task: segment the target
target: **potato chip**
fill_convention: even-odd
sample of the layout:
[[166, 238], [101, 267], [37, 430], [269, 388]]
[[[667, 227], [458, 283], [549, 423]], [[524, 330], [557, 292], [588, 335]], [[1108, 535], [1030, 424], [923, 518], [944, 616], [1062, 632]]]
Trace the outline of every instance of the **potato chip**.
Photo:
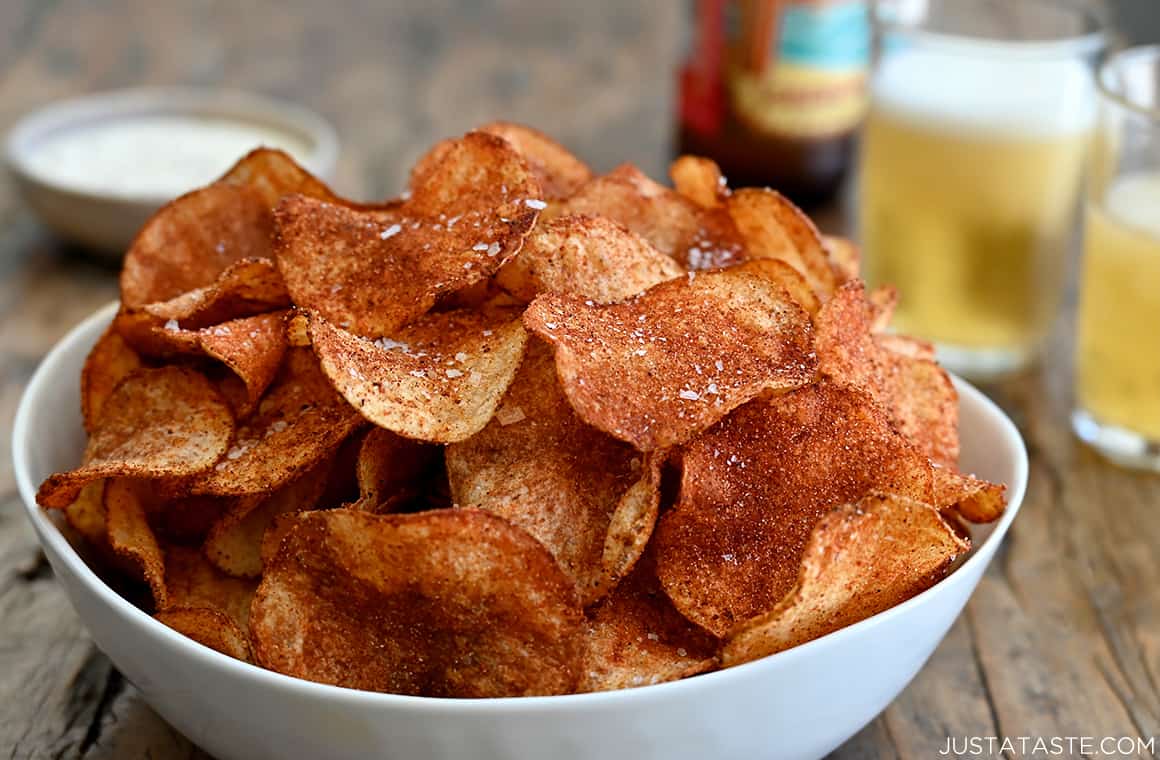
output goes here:
[[963, 517], [972, 522], [979, 523], [991, 522], [999, 518], [1005, 510], [1006, 505], [1005, 486], [1001, 484], [994, 484], [960, 472], [953, 466], [940, 466], [936, 464], [934, 468], [934, 487], [931, 501], [934, 505], [945, 508], [952, 507]]
[[350, 508], [373, 512], [391, 511], [395, 506], [417, 495], [431, 469], [439, 464], [440, 448], [400, 436], [383, 428], [375, 427], [370, 430], [362, 441], [358, 452], [356, 474], [360, 497]]
[[529, 127], [509, 122], [497, 121], [480, 127], [479, 131], [488, 133], [506, 140], [524, 159], [542, 188], [544, 198], [548, 200], [559, 200], [571, 196], [586, 182], [592, 178], [592, 172], [583, 162], [561, 145], [539, 131]]
[[163, 608], [170, 602], [165, 579], [165, 559], [161, 547], [148, 522], [145, 507], [139, 492], [144, 485], [125, 478], [113, 478], [107, 481], [104, 491], [104, 501], [108, 533], [108, 542], [115, 554], [135, 570], [138, 578], [148, 584], [156, 608]]
[[671, 681], [716, 669], [719, 643], [716, 638], [688, 621], [674, 608], [657, 581], [652, 552], [647, 552], [630, 574], [619, 583], [609, 596], [587, 613], [588, 642], [585, 672], [579, 691], [596, 691], [629, 688]]
[[334, 391], [320, 368], [317, 360], [308, 349], [294, 348], [287, 351], [277, 377], [253, 414], [240, 422], [232, 445], [208, 472], [196, 479], [190, 486], [190, 493], [224, 496], [268, 494], [288, 483], [334, 453], [345, 439], [363, 423], [357, 412]]
[[257, 581], [232, 577], [221, 572], [198, 549], [176, 546], [167, 546], [164, 553], [164, 573], [168, 604], [162, 607], [208, 608], [218, 610], [226, 615], [243, 631], [248, 630], [251, 604], [257, 585]]
[[691, 155], [682, 155], [670, 164], [669, 173], [677, 192], [686, 198], [704, 208], [715, 208], [721, 205], [730, 192], [725, 179], [717, 164], [710, 159]]
[[252, 496], [234, 497], [229, 507], [212, 525], [205, 540], [203, 551], [207, 559], [220, 570], [228, 575], [240, 578], [256, 578], [262, 573], [261, 544], [264, 533], [276, 516], [284, 513], [301, 511], [316, 508], [325, 490], [330, 463], [324, 460], [295, 480], [267, 496]]
[[233, 263], [223, 270], [211, 284], [189, 291], [169, 300], [146, 305], [140, 310], [162, 322], [176, 320], [184, 329], [196, 329], [244, 317], [285, 308], [290, 305], [289, 294], [275, 263], [271, 259], [245, 258]]
[[479, 433], [446, 449], [446, 465], [455, 504], [488, 510], [527, 530], [551, 552], [564, 571], [575, 584], [583, 606], [588, 606], [607, 593], [638, 559], [655, 525], [659, 501], [659, 465], [646, 463], [635, 449], [584, 423], [576, 416], [559, 387], [551, 349], [541, 341], [533, 340], [495, 418]]
[[723, 664], [728, 667], [779, 652], [859, 621], [891, 607], [930, 587], [944, 575], [954, 558], [969, 549], [969, 542], [961, 539], [931, 506], [896, 495], [870, 494], [854, 504], [841, 505], [822, 517], [814, 528], [802, 554], [797, 583], [770, 612], [744, 623], [731, 633], [723, 651]]
[[827, 300], [837, 286], [837, 277], [821, 237], [811, 220], [787, 199], [774, 190], [748, 188], [735, 191], [726, 201], [726, 207], [743, 240], [747, 259], [771, 258], [785, 261], [803, 274], [822, 300]]
[[822, 242], [832, 266], [838, 275], [837, 285], [860, 278], [861, 254], [859, 247], [850, 239], [838, 236], [822, 235]]
[[821, 301], [804, 276], [796, 269], [784, 261], [777, 259], [753, 259], [730, 268], [736, 271], [744, 271], [760, 276], [781, 287], [812, 317], [817, 315], [821, 307]]
[[689, 270], [716, 269], [744, 260], [744, 251], [740, 234], [727, 213], [704, 209], [675, 191], [652, 180], [632, 165], [624, 164], [607, 174], [592, 179], [558, 207], [558, 214], [583, 214], [603, 216], [626, 227], [643, 238], [658, 250], [674, 259]]
[[[871, 331], [878, 334], [883, 334], [888, 328], [897, 306], [899, 295], [897, 289], [891, 285], [884, 285], [869, 291], [866, 295], [870, 310]], [[931, 346], [931, 354], [929, 358], [933, 359], [933, 346]], [[916, 340], [898, 336], [894, 336], [908, 340]]]
[[259, 148], [243, 158], [217, 182], [179, 197], [162, 208], [139, 231], [126, 254], [120, 280], [122, 304], [129, 309], [169, 300], [191, 291], [211, 285], [230, 264], [246, 258], [270, 258], [273, 227], [272, 208], [284, 194], [297, 193], [333, 200], [333, 194], [321, 183], [299, 167], [284, 152]]
[[608, 306], [591, 305], [578, 298], [548, 294], [538, 297], [524, 315], [525, 325], [555, 346], [556, 368], [569, 401], [584, 421], [646, 452], [685, 442], [763, 391], [784, 391], [810, 382], [815, 374], [809, 315], [782, 289], [765, 278], [744, 270], [723, 270], [665, 282], [628, 301]]
[[296, 196], [282, 202], [276, 212], [278, 233], [277, 260], [294, 303], [356, 334], [371, 337], [389, 335], [428, 311], [441, 297], [487, 279], [518, 251], [544, 205], [539, 187], [523, 160], [505, 140], [475, 131], [454, 142], [414, 178], [411, 198], [395, 207], [368, 212]]
[[407, 437], [441, 444], [464, 440], [484, 428], [514, 377], [523, 353], [527, 333], [510, 311], [487, 314], [463, 310], [430, 314], [389, 337], [374, 341], [358, 337], [313, 315], [309, 327], [313, 347], [330, 382], [369, 421]]
[[572, 585], [546, 550], [528, 534], [486, 511], [459, 509], [400, 515], [376, 515], [349, 509], [300, 514], [262, 580], [252, 605], [251, 630], [256, 661], [283, 674], [357, 689], [439, 697], [497, 697], [571, 693], [579, 683], [584, 653], [583, 621]]
[[216, 609], [202, 608], [177, 607], [158, 612], [153, 616], [159, 621], [178, 632], [205, 646], [239, 660], [248, 661], [250, 657], [248, 637], [228, 616]]
[[36, 500], [43, 506], [62, 508], [73, 502], [86, 484], [102, 478], [118, 477], [157, 478], [193, 475], [211, 467], [228, 448], [234, 425], [230, 409], [206, 379], [192, 370], [176, 367], [138, 370], [121, 382], [106, 401], [86, 447], [84, 465], [74, 470], [50, 476], [40, 487]]
[[659, 283], [685, 274], [685, 270], [671, 258], [661, 253], [640, 237], [606, 218], [581, 215], [567, 215], [541, 224], [530, 234], [521, 252], [500, 269], [496, 281], [510, 293], [528, 303], [543, 291], [572, 295], [602, 303], [618, 301], [639, 293]]
[[658, 575], [669, 597], [686, 618], [723, 637], [733, 626], [772, 609], [794, 584], [808, 537], [820, 517], [839, 504], [854, 502], [874, 490], [925, 500], [931, 496], [930, 463], [896, 433], [879, 407], [864, 392], [823, 381], [768, 401], [760, 398], [746, 405], [682, 449], [683, 471], [677, 505], [662, 517], [657, 528]]
[[[152, 498], [147, 506], [150, 523], [159, 539], [168, 544], [177, 544], [187, 546], [200, 546], [204, 541], [210, 529], [232, 505], [234, 499], [229, 497], [197, 496], [183, 495], [189, 486], [185, 480], [179, 479], [170, 483], [156, 481], [151, 484]], [[170, 490], [179, 495], [170, 497]]]
[[144, 364], [140, 357], [116, 331], [115, 326], [111, 325], [98, 340], [87, 357], [81, 375], [81, 401], [85, 432], [92, 433], [104, 403], [123, 379]]
[[959, 456], [957, 394], [949, 377], [934, 361], [914, 358], [883, 348], [871, 333], [873, 312], [865, 297], [864, 285], [857, 281], [843, 285], [819, 313], [815, 341], [821, 373], [843, 383], [864, 389], [887, 411], [893, 424], [920, 452], [941, 464], [954, 464]]

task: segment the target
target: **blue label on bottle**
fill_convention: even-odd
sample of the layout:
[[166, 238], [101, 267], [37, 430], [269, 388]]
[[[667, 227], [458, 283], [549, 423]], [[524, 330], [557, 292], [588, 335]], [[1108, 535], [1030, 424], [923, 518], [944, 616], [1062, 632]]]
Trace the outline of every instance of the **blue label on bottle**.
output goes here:
[[813, 68], [838, 69], [864, 69], [869, 66], [870, 56], [871, 30], [869, 12], [865, 1], [809, 4], [791, 4], [783, 13], [779, 51], [781, 59]]

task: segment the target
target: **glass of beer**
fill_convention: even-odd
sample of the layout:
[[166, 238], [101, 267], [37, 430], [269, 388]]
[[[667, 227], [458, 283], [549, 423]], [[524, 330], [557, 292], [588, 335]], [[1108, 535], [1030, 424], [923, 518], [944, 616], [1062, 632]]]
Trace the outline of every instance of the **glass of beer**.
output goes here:
[[1074, 431], [1084, 440], [1113, 460], [1125, 465], [1160, 471], [1160, 46], [1128, 49], [1111, 57], [1100, 69], [1098, 81], [1099, 113], [1093, 145], [1086, 202], [1076, 361], [1077, 407], [1072, 416]]
[[1105, 42], [1095, 17], [1067, 3], [1044, 0], [881, 0], [875, 10], [877, 59], [871, 85], [871, 105], [862, 140], [858, 223], [870, 285], [895, 284], [902, 294], [894, 322], [898, 330], [934, 341], [944, 365], [958, 373], [983, 380], [1018, 369], [1033, 360], [1057, 313], [1066, 281], [1066, 265], [1077, 241], [1079, 203], [1087, 148], [1095, 114], [1094, 69]]

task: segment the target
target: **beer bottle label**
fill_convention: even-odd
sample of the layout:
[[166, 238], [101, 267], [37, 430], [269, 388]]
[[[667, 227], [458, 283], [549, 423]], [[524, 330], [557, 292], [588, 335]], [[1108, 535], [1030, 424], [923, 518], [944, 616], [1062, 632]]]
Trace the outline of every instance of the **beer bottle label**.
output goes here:
[[[765, 64], [754, 65], [753, 51], [738, 43], [754, 40], [749, 29], [729, 36], [733, 43], [726, 76], [733, 113], [755, 131], [793, 138], [823, 138], [853, 131], [862, 119], [867, 105], [867, 76], [870, 62], [871, 28], [867, 3], [863, 0], [794, 0], [781, 3], [779, 22], [769, 41]], [[752, 23], [743, 16], [730, 19], [735, 23]]]

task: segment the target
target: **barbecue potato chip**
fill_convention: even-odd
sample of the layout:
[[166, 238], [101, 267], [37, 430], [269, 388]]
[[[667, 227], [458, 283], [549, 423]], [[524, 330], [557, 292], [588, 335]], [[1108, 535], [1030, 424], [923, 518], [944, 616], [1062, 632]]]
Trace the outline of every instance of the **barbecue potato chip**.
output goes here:
[[266, 497], [254, 496], [234, 497], [229, 507], [212, 525], [205, 540], [203, 551], [209, 562], [228, 575], [240, 578], [256, 578], [262, 573], [261, 542], [266, 530], [277, 516], [284, 513], [301, 511], [316, 508], [324, 492], [331, 463], [324, 460], [295, 480]]
[[823, 300], [827, 299], [837, 287], [837, 277], [821, 237], [812, 221], [786, 198], [773, 190], [746, 188], [733, 192], [727, 199], [725, 204], [731, 219], [739, 231], [748, 258], [770, 258], [784, 260], [800, 272]]
[[105, 402], [86, 448], [84, 465], [74, 470], [50, 476], [40, 487], [36, 500], [43, 506], [62, 508], [73, 502], [86, 484], [99, 479], [113, 477], [157, 478], [193, 475], [210, 468], [227, 449], [234, 426], [230, 409], [206, 379], [194, 371], [177, 366], [154, 369], [139, 369], [123, 380]]
[[940, 466], [936, 463], [934, 470], [934, 483], [932, 503], [940, 507], [952, 507], [967, 520], [977, 523], [992, 522], [1002, 515], [1006, 507], [1005, 486], [988, 482], [959, 472], [956, 467], [948, 465]]
[[544, 205], [538, 183], [518, 154], [504, 139], [475, 131], [451, 143], [415, 175], [411, 198], [395, 206], [367, 212], [297, 196], [281, 202], [277, 211], [277, 262], [295, 304], [361, 336], [387, 336], [429, 311], [441, 297], [492, 277], [501, 265], [517, 253]]
[[722, 211], [704, 209], [675, 191], [652, 180], [631, 164], [623, 164], [607, 174], [592, 179], [558, 207], [558, 214], [583, 214], [603, 216], [622, 225], [643, 238], [658, 250], [674, 259], [689, 270], [713, 269], [727, 266], [743, 259], [743, 248], [740, 234], [728, 215]]
[[896, 495], [871, 494], [854, 503], [837, 507], [817, 521], [802, 556], [797, 583], [771, 611], [758, 618], [743, 623], [731, 633], [723, 651], [723, 664], [727, 667], [767, 656], [850, 625], [891, 607], [930, 587], [945, 574], [954, 558], [969, 549], [969, 542], [959, 537], [932, 506]]
[[626, 302], [610, 305], [591, 305], [576, 297], [547, 294], [538, 297], [523, 316], [528, 328], [555, 346], [556, 368], [569, 401], [584, 421], [646, 452], [682, 443], [727, 415], [731, 410], [765, 391], [785, 391], [812, 381], [815, 372], [809, 316], [787, 293], [764, 277], [737, 268], [667, 281]]
[[441, 444], [464, 440], [484, 428], [514, 377], [523, 353], [527, 333], [508, 310], [487, 314], [465, 310], [430, 314], [388, 337], [374, 341], [359, 337], [334, 326], [316, 314], [311, 317], [309, 329], [313, 347], [330, 382], [367, 420], [407, 437]]
[[529, 127], [509, 122], [497, 121], [480, 127], [479, 131], [494, 135], [507, 141], [523, 158], [540, 185], [546, 200], [560, 200], [571, 196], [586, 182], [592, 178], [592, 173], [588, 166], [561, 145], [539, 131]]
[[108, 532], [107, 513], [104, 502], [105, 481], [99, 480], [87, 484], [80, 492], [75, 501], [65, 508], [64, 513], [68, 525], [85, 539], [93, 547], [108, 546]]
[[195, 479], [190, 488], [190, 493], [222, 496], [239, 496], [251, 494], [268, 494], [288, 483], [334, 453], [345, 439], [362, 424], [362, 418], [332, 388], [309, 349], [295, 348], [287, 350], [278, 376], [252, 415], [240, 422], [232, 446], [209, 471]]
[[654, 527], [659, 503], [659, 465], [645, 462], [635, 449], [584, 423], [576, 416], [558, 385], [551, 349], [541, 341], [533, 340], [498, 412], [483, 430], [463, 442], [450, 445], [445, 454], [453, 501], [461, 507], [476, 507], [500, 515], [537, 538], [551, 553], [576, 586], [582, 605], [587, 606], [606, 594], [639, 557]]
[[804, 276], [794, 267], [779, 259], [753, 259], [730, 268], [735, 271], [743, 271], [760, 276], [781, 287], [812, 317], [816, 316], [821, 307], [821, 301]]
[[164, 553], [164, 573], [168, 604], [161, 607], [208, 608], [218, 610], [226, 615], [243, 631], [248, 630], [251, 605], [257, 584], [254, 580], [231, 577], [223, 573], [210, 562], [203, 553], [193, 548], [177, 546], [167, 546]]
[[957, 394], [949, 377], [934, 361], [909, 357], [882, 347], [871, 332], [873, 312], [865, 297], [864, 287], [859, 280], [842, 286], [818, 315], [815, 341], [821, 373], [839, 382], [861, 388], [870, 394], [886, 410], [895, 426], [920, 452], [941, 464], [953, 465], [957, 460], [959, 451]]
[[230, 497], [198, 496], [183, 495], [188, 489], [188, 482], [184, 479], [178, 479], [170, 482], [162, 481], [151, 483], [153, 497], [147, 505], [147, 511], [151, 526], [159, 539], [165, 543], [199, 547], [204, 541], [210, 529], [232, 505], [234, 499]]
[[300, 514], [265, 573], [252, 605], [251, 632], [255, 658], [261, 665], [285, 674], [351, 688], [436, 697], [492, 697], [554, 694], [574, 691], [580, 679], [584, 653], [582, 618], [572, 585], [546, 550], [527, 533], [486, 512], [463, 509], [384, 515], [342, 509]]
[[[897, 306], [899, 295], [897, 289], [891, 285], [885, 285], [868, 292], [865, 297], [869, 303], [871, 331], [878, 334], [884, 334], [888, 328]], [[895, 338], [917, 342], [916, 339], [908, 338], [904, 336], [894, 335]], [[933, 346], [930, 346], [929, 358], [934, 359]], [[880, 341], [887, 336], [881, 335]]]
[[108, 533], [108, 542], [115, 554], [138, 572], [138, 577], [149, 585], [156, 609], [164, 608], [169, 602], [167, 585], [165, 579], [165, 559], [161, 547], [148, 522], [145, 507], [138, 491], [143, 485], [126, 478], [112, 478], [105, 483], [104, 500]]
[[659, 283], [685, 274], [684, 269], [671, 258], [659, 252], [636, 234], [605, 218], [582, 215], [567, 215], [541, 224], [530, 234], [521, 252], [499, 271], [496, 280], [506, 291], [528, 303], [543, 291], [567, 294], [606, 303], [622, 300]]
[[859, 247], [850, 239], [838, 236], [822, 235], [822, 242], [832, 266], [838, 275], [837, 285], [860, 278], [861, 254]]
[[203, 645], [239, 660], [249, 661], [250, 657], [248, 637], [230, 618], [219, 610], [208, 608], [173, 607], [157, 613], [153, 616], [165, 625]]
[[325, 199], [335, 198], [329, 189], [302, 169], [286, 153], [261, 147], [245, 156], [217, 182], [179, 197], [154, 214], [138, 233], [126, 254], [120, 280], [122, 304], [130, 309], [175, 298], [186, 292], [211, 285], [225, 269], [238, 260], [246, 258], [271, 258], [272, 208], [284, 194], [297, 193]]
[[677, 192], [686, 198], [704, 208], [715, 208], [721, 205], [730, 192], [725, 179], [717, 164], [710, 159], [692, 155], [682, 155], [670, 164], [669, 173]]
[[290, 305], [289, 294], [275, 263], [269, 258], [244, 258], [233, 263], [223, 270], [211, 284], [188, 291], [170, 300], [144, 305], [140, 310], [162, 322], [175, 320], [185, 329], [196, 329], [256, 314], [283, 309]]
[[611, 593], [587, 614], [588, 643], [585, 673], [579, 691], [596, 691], [629, 688], [675, 680], [714, 669], [717, 665], [718, 640], [683, 617], [672, 605], [656, 578], [654, 553], [649, 551]]
[[898, 434], [868, 394], [824, 381], [770, 400], [760, 399], [750, 402], [682, 449], [683, 470], [677, 504], [660, 519], [655, 537], [660, 581], [676, 607], [689, 619], [721, 637], [737, 624], [772, 610], [794, 584], [809, 535], [820, 517], [838, 505], [857, 501], [873, 490], [925, 500], [931, 496], [931, 465]]
[[112, 393], [115, 387], [127, 376], [142, 366], [142, 359], [117, 332], [114, 325], [110, 325], [98, 340], [86, 359], [81, 376], [81, 397], [82, 413], [86, 432], [92, 433], [104, 403]]
[[365, 436], [358, 451], [356, 474], [360, 497], [350, 508], [373, 512], [390, 511], [401, 502], [417, 495], [418, 488], [424, 483], [425, 476], [438, 461], [439, 449], [434, 446], [400, 436], [384, 428], [374, 427]]

